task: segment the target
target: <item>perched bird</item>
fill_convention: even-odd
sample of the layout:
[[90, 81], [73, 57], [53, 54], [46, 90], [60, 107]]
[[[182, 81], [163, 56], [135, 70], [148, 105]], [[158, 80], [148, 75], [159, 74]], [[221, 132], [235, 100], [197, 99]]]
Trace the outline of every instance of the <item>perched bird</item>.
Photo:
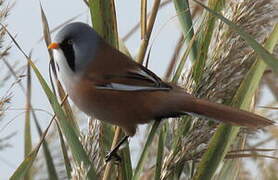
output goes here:
[[50, 44], [48, 48], [54, 50], [54, 58], [56, 62], [61, 79], [68, 94], [77, 107], [88, 115], [107, 122], [121, 127], [127, 135], [124, 140], [129, 136], [133, 136], [136, 132], [136, 128], [138, 124], [148, 123], [153, 120], [160, 120], [164, 118], [177, 117], [189, 113], [196, 114], [234, 125], [256, 128], [272, 125], [274, 122], [265, 118], [246, 111], [215, 103], [203, 99], [199, 99], [187, 93], [180, 87], [163, 81], [151, 71], [111, 46], [88, 25], [80, 22], [76, 22], [64, 26], [57, 34], [53, 43]]

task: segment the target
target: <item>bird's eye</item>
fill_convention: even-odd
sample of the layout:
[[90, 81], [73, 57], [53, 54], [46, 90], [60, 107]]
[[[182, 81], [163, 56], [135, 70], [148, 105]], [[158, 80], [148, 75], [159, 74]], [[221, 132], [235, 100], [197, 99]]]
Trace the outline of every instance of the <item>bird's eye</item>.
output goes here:
[[73, 42], [70, 38], [68, 41], [67, 39], [67, 44], [72, 45], [73, 43]]

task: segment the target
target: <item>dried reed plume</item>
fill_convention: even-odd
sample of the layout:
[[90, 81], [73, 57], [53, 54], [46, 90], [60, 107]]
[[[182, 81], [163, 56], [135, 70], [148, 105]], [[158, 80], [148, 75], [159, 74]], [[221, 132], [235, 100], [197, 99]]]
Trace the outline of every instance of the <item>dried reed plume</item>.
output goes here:
[[[10, 46], [6, 47], [3, 43], [4, 43], [4, 38], [6, 33], [4, 29], [3, 28], [2, 26], [0, 29], [0, 59], [2, 59], [6, 57], [7, 55], [8, 57]], [[0, 0], [0, 20], [1, 24], [5, 24], [5, 21], [9, 13], [12, 6], [6, 5], [4, 0]]]
[[[104, 150], [103, 149], [103, 143], [101, 138], [103, 135], [103, 123], [94, 119], [90, 117], [89, 119], [88, 117], [88, 131], [85, 133], [81, 133], [81, 137], [79, 137], [80, 140], [91, 161], [95, 168], [98, 174], [100, 177], [104, 169], [104, 156], [106, 155]], [[75, 162], [71, 174], [73, 179], [80, 180], [87, 176], [88, 169], [86, 170], [84, 166], [85, 165], [78, 166]]]
[[[2, 27], [0, 29], [0, 68], [3, 69], [2, 66], [3, 65], [2, 62], [7, 58], [9, 54], [10, 46], [5, 46], [4, 43], [6, 33]], [[4, 114], [7, 109], [7, 105], [10, 101], [11, 97], [11, 93], [9, 91], [10, 89], [3, 94], [0, 94], [0, 122], [3, 118]], [[10, 11], [11, 7], [12, 6], [6, 5], [6, 4], [4, 0], [0, 0], [0, 22], [1, 24], [5, 24], [5, 21]], [[15, 134], [13, 133], [9, 135], [8, 135], [5, 137], [1, 137], [0, 140], [0, 150], [10, 146], [10, 144], [5, 142], [7, 141]], [[5, 82], [9, 79], [10, 75], [9, 72], [1, 72], [0, 85], [0, 89], [1, 89]]]
[[[239, 35], [222, 22], [220, 22], [214, 27], [216, 27], [211, 44], [205, 69], [199, 85], [196, 86], [194, 92], [198, 97], [207, 98], [215, 102], [226, 103], [232, 99], [237, 89], [243, 78], [256, 58], [253, 50], [245, 41], [241, 39]], [[247, 1], [231, 0], [223, 11], [224, 16], [241, 27], [258, 41], [262, 43], [272, 30], [274, 24], [278, 23], [278, 1], [274, 0], [253, 0]], [[207, 121], [197, 121], [194, 125], [193, 129], [181, 140], [181, 149], [176, 153], [170, 152], [166, 157], [163, 166], [162, 179], [167, 179], [168, 175], [178, 166], [189, 160], [198, 160], [206, 148], [208, 141], [211, 137], [215, 129], [215, 126], [209, 126]], [[172, 123], [174, 128], [181, 127], [181, 122], [177, 121]], [[190, 84], [191, 80], [189, 75], [189, 78], [185, 84]]]
[[[6, 59], [9, 54], [10, 46], [6, 46], [4, 45], [5, 35], [6, 33], [3, 27], [1, 27], [0, 30], [0, 64], [1, 62], [0, 67], [4, 64], [1, 63]], [[5, 4], [4, 0], [0, 0], [0, 22], [1, 24], [6, 26], [8, 25], [5, 25], [5, 21], [10, 11], [11, 7], [11, 6]], [[10, 75], [8, 72], [4, 72], [3, 74], [1, 73], [2, 78], [0, 78], [0, 89], [3, 84], [5, 80], [6, 82], [9, 79]], [[2, 67], [1, 69], [3, 69]]]
[[71, 176], [72, 180], [83, 180], [87, 179], [87, 178], [88, 168], [87, 170], [82, 162], [79, 166], [77, 163], [73, 163], [73, 171], [71, 172]]
[[81, 135], [80, 140], [91, 161], [98, 172], [100, 172], [104, 162], [104, 155], [102, 150], [101, 149], [101, 138], [100, 140], [102, 126], [100, 121], [96, 121], [98, 120], [92, 118], [88, 118], [88, 130], [86, 134], [85, 133]]

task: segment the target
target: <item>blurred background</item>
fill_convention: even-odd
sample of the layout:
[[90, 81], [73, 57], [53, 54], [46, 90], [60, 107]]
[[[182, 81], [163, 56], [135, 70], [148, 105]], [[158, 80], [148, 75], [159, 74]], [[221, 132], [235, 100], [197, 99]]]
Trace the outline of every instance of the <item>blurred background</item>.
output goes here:
[[[81, 0], [70, 1], [66, 0], [52, 1], [40, 0], [30, 0], [27, 2], [23, 0], [5, 1], [2, 0], [5, 4], [1, 6], [11, 5], [7, 18], [2, 23], [7, 24], [7, 28], [27, 54], [30, 53], [33, 60], [43, 75], [49, 81], [48, 75], [49, 69], [49, 57], [46, 45], [43, 39], [43, 32], [41, 16], [40, 3], [45, 13], [49, 24], [50, 29], [54, 29], [69, 20], [86, 22], [90, 24], [90, 14], [87, 5]], [[5, 107], [5, 112], [0, 120], [0, 166], [1, 174], [0, 179], [4, 180], [9, 178], [18, 166], [24, 159], [24, 134], [25, 114], [24, 110], [26, 102], [25, 94], [22, 90], [21, 83], [26, 87], [26, 60], [19, 51], [12, 43], [7, 35], [4, 40], [4, 46], [11, 46], [9, 54], [5, 59], [17, 73], [18, 79], [14, 78], [9, 71], [6, 63], [0, 61], [0, 97], [7, 97], [10, 101]], [[182, 34], [176, 11], [172, 2], [165, 0], [163, 7], [159, 10], [150, 41], [151, 49], [148, 67], [158, 75], [164, 79], [168, 66], [173, 56], [175, 49], [179, 43]], [[123, 38], [135, 27], [140, 20], [140, 3], [133, 1], [119, 0], [115, 1], [119, 36]], [[31, 103], [36, 112], [41, 128], [45, 129], [49, 122], [53, 113], [48, 101], [43, 91], [34, 74], [32, 74], [32, 90]], [[261, 148], [277, 148], [277, 136], [277, 132], [272, 129], [271, 133], [263, 133], [266, 131], [260, 131], [256, 133], [250, 133], [256, 137], [250, 140], [250, 144], [256, 145], [262, 142]], [[267, 80], [272, 80], [266, 78], [260, 89], [260, 97], [257, 106], [265, 106], [274, 105], [277, 103], [275, 94], [273, 89], [278, 88], [277, 84], [272, 87], [267, 85]], [[244, 162], [247, 174], [254, 179], [259, 179], [264, 176], [255, 177], [259, 171], [263, 171], [262, 167], [268, 169], [267, 165], [276, 164], [269, 160], [255, 162], [256, 158]], [[130, 147], [132, 154], [132, 164], [138, 161], [138, 154], [142, 147], [145, 138], [144, 131], [146, 127], [144, 124], [140, 129], [136, 136], [130, 140]], [[128, 39], [124, 41], [126, 46], [133, 57], [135, 57], [138, 51], [141, 42], [140, 29], [137, 29]], [[34, 147], [39, 141], [39, 137], [33, 121], [31, 121], [32, 142]], [[80, 116], [83, 122], [81, 128], [85, 133], [87, 130], [87, 118], [81, 114]], [[272, 119], [277, 120], [277, 113], [273, 110], [268, 110], [267, 115]], [[148, 10], [150, 10], [154, 0], [148, 0]], [[201, 22], [199, 15], [194, 22], [196, 26]], [[267, 110], [264, 108], [258, 108], [260, 112]], [[78, 110], [74, 108], [74, 113], [79, 114]], [[182, 45], [180, 49], [186, 49]], [[236, 3], [241, 1], [232, 0]], [[52, 37], [57, 33], [53, 32]], [[210, 52], [214, 49], [210, 47]], [[186, 64], [190, 65], [189, 60]]]

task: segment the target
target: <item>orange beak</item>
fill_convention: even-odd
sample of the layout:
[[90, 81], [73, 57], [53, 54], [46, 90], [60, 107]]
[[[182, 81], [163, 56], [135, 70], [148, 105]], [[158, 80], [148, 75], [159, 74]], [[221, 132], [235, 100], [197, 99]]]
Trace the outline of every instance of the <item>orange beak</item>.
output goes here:
[[59, 48], [59, 44], [54, 42], [52, 43], [48, 46], [48, 49], [55, 49]]

